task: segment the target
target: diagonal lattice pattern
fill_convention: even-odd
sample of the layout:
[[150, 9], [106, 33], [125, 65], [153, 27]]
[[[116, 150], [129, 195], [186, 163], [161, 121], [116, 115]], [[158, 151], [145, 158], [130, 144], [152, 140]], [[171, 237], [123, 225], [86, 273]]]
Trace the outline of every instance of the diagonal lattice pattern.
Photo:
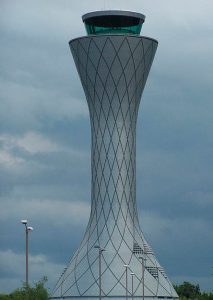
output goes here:
[[[144, 253], [146, 254], [145, 285], [145, 296], [154, 297], [177, 297], [175, 292], [164, 271], [157, 261], [151, 248], [146, 241], [139, 226], [136, 203], [136, 124], [139, 105], [141, 97], [157, 46], [157, 42], [152, 39], [143, 37], [116, 35], [104, 35], [102, 36], [92, 36], [75, 39], [70, 42], [70, 46], [75, 62], [86, 96], [90, 114], [92, 139], [91, 163], [92, 169], [91, 214], [85, 234], [80, 246], [59, 279], [54, 289], [53, 296], [58, 299], [62, 297], [97, 297], [99, 292], [98, 287], [99, 274], [98, 269], [98, 253], [94, 246], [99, 245], [106, 249], [102, 258], [102, 294], [106, 297], [125, 297], [126, 290], [125, 271], [124, 264], [128, 264], [135, 273], [134, 286], [134, 296], [141, 296], [141, 263], [139, 256]], [[130, 293], [130, 286], [127, 291]]]

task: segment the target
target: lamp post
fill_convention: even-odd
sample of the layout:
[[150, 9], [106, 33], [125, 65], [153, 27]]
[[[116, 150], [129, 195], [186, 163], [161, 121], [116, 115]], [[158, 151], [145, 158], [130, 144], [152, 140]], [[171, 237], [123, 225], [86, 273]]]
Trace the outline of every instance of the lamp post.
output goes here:
[[144, 280], [145, 268], [145, 264], [146, 258], [144, 256], [140, 256], [139, 259], [141, 260], [142, 270], [142, 276], [141, 280], [142, 286], [142, 300], [144, 300]]
[[29, 271], [28, 266], [28, 253], [29, 249], [28, 244], [28, 233], [31, 231], [33, 231], [33, 227], [27, 226], [27, 220], [21, 220], [21, 223], [25, 225], [26, 241], [26, 286], [28, 286], [28, 275]]
[[128, 299], [128, 276], [127, 272], [128, 268], [131, 270], [129, 266], [130, 265], [124, 264], [125, 269], [126, 281], [126, 300]]
[[102, 285], [101, 280], [101, 264], [102, 252], [107, 250], [103, 249], [105, 248], [102, 248], [98, 245], [97, 245], [93, 247], [99, 250], [99, 300], [101, 300], [102, 294], [102, 290], [101, 283]]
[[133, 282], [134, 284], [134, 279], [135, 273], [131, 272], [132, 280], [132, 300], [133, 300], [134, 292], [134, 287]]

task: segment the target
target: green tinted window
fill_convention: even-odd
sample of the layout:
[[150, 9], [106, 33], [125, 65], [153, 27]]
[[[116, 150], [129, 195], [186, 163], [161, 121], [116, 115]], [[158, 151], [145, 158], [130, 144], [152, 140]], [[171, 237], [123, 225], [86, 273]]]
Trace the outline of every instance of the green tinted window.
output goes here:
[[144, 19], [133, 16], [125, 15], [114, 15], [108, 14], [110, 15], [91, 16], [84, 20], [85, 25], [86, 29], [88, 35], [112, 34], [128, 34], [139, 35], [141, 30]]
[[123, 27], [105, 27], [97, 26], [93, 25], [85, 24], [86, 30], [88, 35], [92, 35], [107, 34], [130, 34], [139, 35], [142, 27], [142, 24], [140, 24], [133, 26]]

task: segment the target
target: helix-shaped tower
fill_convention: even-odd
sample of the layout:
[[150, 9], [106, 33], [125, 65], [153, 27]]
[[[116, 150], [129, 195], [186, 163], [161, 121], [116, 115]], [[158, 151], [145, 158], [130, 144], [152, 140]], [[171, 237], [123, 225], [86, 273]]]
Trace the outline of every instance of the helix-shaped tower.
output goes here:
[[163, 269], [157, 261], [151, 248], [145, 239], [139, 224], [136, 203], [136, 125], [139, 106], [142, 94], [156, 50], [158, 42], [152, 38], [140, 36], [140, 31], [145, 18], [142, 14], [126, 11], [99, 11], [86, 14], [83, 18], [88, 35], [70, 41], [70, 48], [85, 92], [90, 114], [92, 143], [91, 152], [91, 168], [92, 172], [91, 193], [91, 212], [89, 222], [82, 242], [55, 286], [52, 298], [57, 299], [95, 299], [99, 298], [122, 299], [142, 297], [148, 299], [165, 298], [173, 299], [178, 297]]

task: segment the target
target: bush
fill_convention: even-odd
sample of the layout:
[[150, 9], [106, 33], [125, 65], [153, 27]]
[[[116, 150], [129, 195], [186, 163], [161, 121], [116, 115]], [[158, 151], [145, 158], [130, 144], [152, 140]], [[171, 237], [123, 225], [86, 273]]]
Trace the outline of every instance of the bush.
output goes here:
[[183, 284], [179, 285], [174, 285], [174, 287], [180, 298], [180, 300], [190, 300], [188, 299], [195, 300], [213, 300], [213, 293], [209, 292], [210, 293], [202, 292], [201, 293], [200, 288], [198, 284], [196, 285], [192, 284], [189, 282], [183, 282]]
[[47, 277], [43, 277], [42, 280], [38, 281], [39, 282], [35, 284], [35, 287], [31, 287], [30, 285], [23, 284], [22, 288], [17, 289], [10, 294], [8, 295], [0, 295], [0, 300], [47, 300], [48, 298], [48, 294], [47, 290], [44, 286], [47, 281]]

